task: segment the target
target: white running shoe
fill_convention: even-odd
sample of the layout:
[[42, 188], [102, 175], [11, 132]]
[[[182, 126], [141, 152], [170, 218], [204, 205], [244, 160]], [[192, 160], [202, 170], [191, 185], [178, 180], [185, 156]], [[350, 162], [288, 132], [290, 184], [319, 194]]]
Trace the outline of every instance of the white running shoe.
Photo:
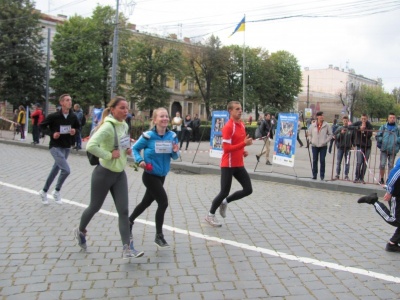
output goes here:
[[44, 205], [48, 205], [49, 203], [47, 197], [47, 192], [46, 192], [42, 190], [41, 191], [40, 189], [39, 194], [41, 198], [43, 206]]
[[60, 191], [58, 191], [54, 190], [53, 194], [52, 194], [56, 203], [58, 204], [62, 204], [62, 201]]
[[222, 227], [222, 224], [218, 222], [218, 221], [215, 215], [211, 216], [207, 214], [205, 218], [205, 219], [211, 226], [216, 227]]

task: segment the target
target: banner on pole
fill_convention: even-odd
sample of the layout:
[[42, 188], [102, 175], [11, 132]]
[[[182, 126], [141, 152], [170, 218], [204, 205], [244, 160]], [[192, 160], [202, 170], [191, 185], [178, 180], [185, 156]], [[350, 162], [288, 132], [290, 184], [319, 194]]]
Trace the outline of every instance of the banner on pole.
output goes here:
[[275, 138], [273, 158], [273, 163], [291, 167], [295, 166], [294, 165], [297, 136], [299, 115], [294, 113], [280, 113], [278, 116], [278, 121]]
[[229, 119], [229, 112], [227, 111], [213, 111], [212, 116], [212, 122], [210, 136], [210, 150], [209, 155], [210, 157], [221, 158], [223, 153], [222, 144], [222, 129]]

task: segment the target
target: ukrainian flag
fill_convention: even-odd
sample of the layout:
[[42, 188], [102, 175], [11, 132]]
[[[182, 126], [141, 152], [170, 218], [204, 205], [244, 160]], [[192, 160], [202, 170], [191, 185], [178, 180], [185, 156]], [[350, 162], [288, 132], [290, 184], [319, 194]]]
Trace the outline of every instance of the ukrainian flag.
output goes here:
[[245, 17], [243, 17], [243, 18], [236, 27], [234, 31], [230, 36], [231, 36], [237, 32], [241, 31], [245, 31]]

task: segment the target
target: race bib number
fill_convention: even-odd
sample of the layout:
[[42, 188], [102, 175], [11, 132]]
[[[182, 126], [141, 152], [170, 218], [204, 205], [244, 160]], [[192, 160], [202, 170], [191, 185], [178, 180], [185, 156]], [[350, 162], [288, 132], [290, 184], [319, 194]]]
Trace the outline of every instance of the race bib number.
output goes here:
[[172, 141], [156, 141], [155, 146], [155, 152], [158, 153], [172, 153]]
[[120, 141], [120, 145], [121, 149], [126, 149], [130, 148], [130, 137], [127, 135], [125, 135], [121, 137]]
[[71, 129], [71, 125], [60, 125], [60, 134], [70, 134]]

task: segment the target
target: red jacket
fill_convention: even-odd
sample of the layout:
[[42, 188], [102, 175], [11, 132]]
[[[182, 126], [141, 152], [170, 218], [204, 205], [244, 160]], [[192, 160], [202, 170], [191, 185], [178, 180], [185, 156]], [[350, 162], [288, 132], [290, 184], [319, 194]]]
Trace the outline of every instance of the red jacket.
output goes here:
[[31, 115], [32, 125], [40, 125], [43, 121], [45, 118], [43, 114], [43, 113], [42, 109], [36, 109]]

